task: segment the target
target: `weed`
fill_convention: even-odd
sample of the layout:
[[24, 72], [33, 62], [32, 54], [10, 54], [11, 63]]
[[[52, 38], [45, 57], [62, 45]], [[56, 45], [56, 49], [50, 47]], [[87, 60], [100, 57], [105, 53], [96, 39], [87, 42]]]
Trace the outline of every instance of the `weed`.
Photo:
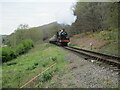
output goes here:
[[57, 57], [52, 57], [53, 62], [54, 61], [57, 61]]
[[40, 83], [39, 83], [34, 87], [37, 88], [41, 88]]
[[7, 66], [16, 65], [18, 63], [15, 62], [11, 62], [13, 63], [7, 63]]
[[52, 72], [51, 71], [44, 73], [42, 76], [43, 82], [45, 82], [52, 79]]
[[39, 63], [34, 63], [35, 66], [39, 65], [37, 64]]
[[46, 61], [42, 63], [42, 66], [45, 67], [48, 65], [48, 61], [47, 63]]
[[33, 65], [32, 67], [29, 67], [25, 70], [32, 70], [36, 68], [37, 67]]
[[59, 70], [59, 68], [57, 66], [54, 70], [54, 72], [58, 72]]

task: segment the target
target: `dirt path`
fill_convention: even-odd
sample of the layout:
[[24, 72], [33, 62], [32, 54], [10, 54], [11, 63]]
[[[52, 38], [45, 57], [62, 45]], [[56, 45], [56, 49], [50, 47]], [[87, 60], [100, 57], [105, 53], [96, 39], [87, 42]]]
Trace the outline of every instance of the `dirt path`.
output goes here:
[[65, 55], [65, 59], [67, 60], [69, 64], [68, 63], [69, 72], [66, 72], [62, 73], [54, 79], [50, 86], [50, 87], [67, 88], [114, 88], [118, 87], [118, 72], [114, 72], [111, 70], [107, 68], [102, 67], [104, 66], [100, 66], [98, 65], [93, 63], [86, 60], [83, 59], [85, 58], [82, 58], [72, 53], [68, 53], [70, 54]]

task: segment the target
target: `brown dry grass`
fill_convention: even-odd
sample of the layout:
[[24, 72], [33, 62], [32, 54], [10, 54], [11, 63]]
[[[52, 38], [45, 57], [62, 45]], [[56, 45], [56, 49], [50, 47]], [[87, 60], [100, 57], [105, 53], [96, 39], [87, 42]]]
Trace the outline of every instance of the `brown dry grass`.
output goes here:
[[101, 47], [106, 45], [109, 41], [105, 40], [98, 39], [97, 37], [91, 37], [93, 38], [87, 37], [79, 38], [75, 37], [78, 35], [75, 36], [71, 38], [70, 39], [72, 44], [74, 44], [79, 47], [86, 49], [90, 49], [90, 43], [94, 44], [93, 45], [93, 49], [100, 49]]

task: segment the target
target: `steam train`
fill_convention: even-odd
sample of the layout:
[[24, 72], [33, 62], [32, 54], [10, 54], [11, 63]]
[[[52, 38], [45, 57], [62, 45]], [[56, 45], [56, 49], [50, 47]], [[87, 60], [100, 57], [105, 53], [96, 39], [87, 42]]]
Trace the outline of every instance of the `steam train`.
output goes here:
[[68, 44], [70, 41], [68, 37], [67, 32], [63, 31], [62, 32], [60, 31], [55, 34], [57, 35], [55, 35], [49, 39], [49, 42], [53, 44], [55, 44], [59, 46], [68, 46]]

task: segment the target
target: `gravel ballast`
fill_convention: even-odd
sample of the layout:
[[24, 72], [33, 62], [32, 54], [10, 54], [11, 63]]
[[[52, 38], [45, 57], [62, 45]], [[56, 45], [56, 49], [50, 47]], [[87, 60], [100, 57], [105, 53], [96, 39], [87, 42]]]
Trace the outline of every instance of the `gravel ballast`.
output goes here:
[[118, 76], [119, 78], [118, 72], [117, 72], [113, 70], [108, 68], [109, 67], [104, 67], [104, 65], [100, 66], [96, 63], [94, 61], [94, 63], [89, 60], [85, 60], [84, 58], [79, 56], [74, 53], [70, 52], [69, 54], [63, 56], [65, 57], [65, 58], [68, 62], [68, 66], [69, 72], [65, 72], [60, 75], [55, 78], [54, 79], [52, 83], [48, 85], [50, 85], [50, 87], [54, 88], [58, 87], [56, 88], [117, 88], [118, 86]]

